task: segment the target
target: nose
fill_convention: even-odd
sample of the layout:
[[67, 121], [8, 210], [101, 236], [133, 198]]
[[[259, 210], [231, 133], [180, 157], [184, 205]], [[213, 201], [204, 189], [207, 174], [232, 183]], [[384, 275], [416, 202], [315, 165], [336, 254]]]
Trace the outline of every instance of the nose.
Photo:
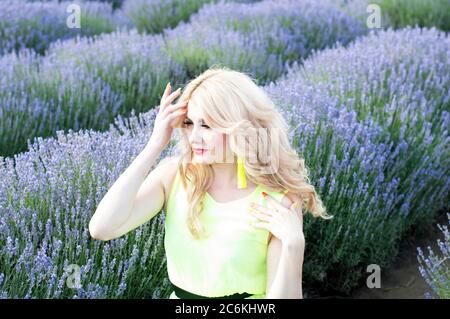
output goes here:
[[199, 145], [203, 145], [202, 142], [202, 138], [200, 130], [200, 127], [196, 125], [193, 125], [193, 127], [191, 133], [189, 137], [189, 141], [192, 146], [194, 144]]

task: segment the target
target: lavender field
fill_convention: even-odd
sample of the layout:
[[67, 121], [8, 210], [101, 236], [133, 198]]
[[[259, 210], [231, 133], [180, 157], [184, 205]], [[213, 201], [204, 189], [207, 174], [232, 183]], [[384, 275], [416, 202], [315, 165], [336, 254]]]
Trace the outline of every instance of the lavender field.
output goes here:
[[[159, 214], [149, 222], [120, 238], [105, 242], [94, 240], [89, 236], [88, 223], [103, 195], [148, 142], [160, 97], [167, 82], [178, 88], [212, 65], [222, 65], [253, 74], [289, 122], [291, 142], [306, 161], [311, 179], [327, 208], [335, 217], [327, 223], [307, 217], [304, 226], [306, 244], [303, 283], [306, 298], [337, 294], [348, 295], [354, 289], [366, 284], [367, 266], [373, 263], [386, 270], [397, 256], [404, 237], [436, 223], [438, 216], [447, 213], [450, 206], [450, 2], [446, 0], [415, 0], [407, 5], [404, 0], [262, 0], [202, 0], [20, 1], [0, 0], [0, 298], [167, 298], [170, 292], [164, 252], [164, 214]], [[438, 250], [417, 248], [417, 271], [430, 287], [423, 298], [450, 298], [450, 246], [448, 228], [440, 225], [442, 232]], [[81, 29], [67, 27], [67, 6], [74, 3], [81, 7]], [[380, 26], [372, 27], [367, 10], [368, 4], [377, 4], [381, 11]], [[75, 288], [69, 284], [74, 269], [79, 270], [81, 282]], [[161, 158], [174, 152], [172, 143]]]

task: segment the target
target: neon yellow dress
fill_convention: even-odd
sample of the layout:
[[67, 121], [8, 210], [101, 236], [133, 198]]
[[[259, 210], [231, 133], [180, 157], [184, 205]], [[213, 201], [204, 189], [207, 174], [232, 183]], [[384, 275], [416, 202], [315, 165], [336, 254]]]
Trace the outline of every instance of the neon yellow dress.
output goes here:
[[[186, 220], [188, 203], [185, 190], [181, 183], [181, 176], [177, 173], [169, 194], [165, 219], [165, 236], [164, 241], [169, 279], [177, 286], [192, 293], [209, 297], [217, 297], [241, 293], [248, 293], [253, 294], [248, 299], [256, 299], [265, 298], [267, 278], [266, 260], [269, 236], [269, 231], [254, 227], [248, 222], [258, 220], [247, 212], [247, 205], [253, 201], [262, 205], [267, 205], [261, 192], [264, 191], [280, 201], [285, 192], [273, 192], [259, 184], [250, 195], [243, 198], [224, 203], [215, 201], [208, 192], [204, 196], [204, 208], [200, 215], [200, 219], [203, 227], [211, 236], [197, 240], [193, 238], [188, 228]], [[169, 299], [178, 299], [173, 290]]]

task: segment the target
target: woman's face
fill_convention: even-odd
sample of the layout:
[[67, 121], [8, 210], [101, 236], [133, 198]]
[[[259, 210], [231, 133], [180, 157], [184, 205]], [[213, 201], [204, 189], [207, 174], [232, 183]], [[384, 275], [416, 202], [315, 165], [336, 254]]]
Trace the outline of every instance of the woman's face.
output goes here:
[[233, 154], [229, 148], [226, 134], [221, 133], [206, 124], [199, 109], [191, 106], [190, 103], [186, 117], [183, 122], [183, 128], [188, 139], [193, 153], [193, 157], [192, 159], [194, 163], [202, 163], [206, 164], [217, 163], [232, 162], [233, 158]]

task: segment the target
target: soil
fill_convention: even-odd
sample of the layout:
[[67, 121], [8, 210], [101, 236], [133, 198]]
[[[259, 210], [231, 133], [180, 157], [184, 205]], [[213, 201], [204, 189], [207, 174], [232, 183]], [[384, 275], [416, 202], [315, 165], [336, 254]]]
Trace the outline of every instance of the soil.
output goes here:
[[448, 225], [448, 220], [446, 212], [450, 209], [443, 209], [438, 213], [438, 217], [430, 226], [426, 226], [411, 232], [409, 235], [405, 236], [399, 248], [399, 252], [389, 268], [381, 268], [381, 288], [369, 288], [365, 285], [356, 288], [349, 294], [345, 294], [337, 292], [333, 293], [321, 293], [307, 291], [304, 297], [307, 298], [330, 299], [424, 299], [425, 292], [430, 292], [430, 288], [420, 274], [418, 267], [419, 265], [417, 258], [417, 247], [421, 247], [426, 257], [428, 255], [426, 247], [430, 246], [435, 253], [440, 253], [437, 243], [437, 239], [443, 240], [443, 235], [436, 224]]
[[418, 235], [407, 237], [401, 245], [399, 253], [391, 267], [381, 271], [381, 288], [369, 288], [365, 286], [356, 289], [351, 293], [350, 297], [359, 299], [363, 298], [368, 299], [423, 299], [425, 293], [431, 290], [420, 274], [418, 268], [417, 251], [417, 247], [421, 247], [425, 255], [428, 255], [426, 248], [429, 245], [437, 254], [438, 250], [437, 239], [443, 239], [443, 235], [436, 224], [447, 225], [448, 221], [446, 213], [441, 213], [436, 222]]

